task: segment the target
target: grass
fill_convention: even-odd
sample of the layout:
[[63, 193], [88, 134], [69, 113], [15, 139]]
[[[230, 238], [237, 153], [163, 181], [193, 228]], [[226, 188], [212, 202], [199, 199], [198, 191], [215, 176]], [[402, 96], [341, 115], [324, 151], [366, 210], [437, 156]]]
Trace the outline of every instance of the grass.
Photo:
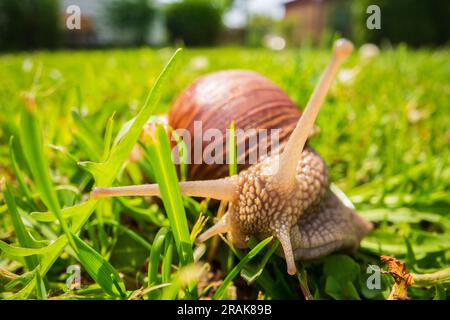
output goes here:
[[[0, 208], [0, 298], [71, 299], [181, 299], [185, 298], [302, 299], [304, 295], [316, 299], [387, 299], [393, 283], [392, 277], [383, 273], [379, 289], [367, 289], [368, 265], [381, 265], [380, 255], [390, 255], [402, 260], [413, 273], [422, 275], [408, 291], [412, 299], [449, 299], [449, 275], [430, 278], [426, 275], [450, 266], [450, 140], [450, 52], [444, 49], [435, 51], [412, 51], [400, 46], [396, 50], [386, 50], [371, 60], [364, 60], [355, 53], [345, 65], [341, 80], [333, 87], [319, 116], [320, 134], [310, 142], [328, 163], [332, 180], [349, 198], [361, 214], [375, 223], [376, 228], [362, 241], [360, 249], [353, 255], [334, 254], [316, 261], [302, 263], [298, 277], [287, 276], [284, 260], [274, 254], [278, 244], [252, 239], [248, 250], [238, 250], [215, 238], [201, 246], [193, 245], [192, 238], [207, 217], [209, 226], [218, 209], [206, 200], [201, 201], [181, 196], [177, 187], [175, 170], [168, 160], [169, 144], [161, 127], [145, 146], [144, 157], [138, 161], [130, 161], [129, 156], [139, 139], [140, 129], [151, 114], [167, 112], [175, 96], [194, 79], [213, 70], [241, 68], [258, 71], [278, 84], [301, 106], [305, 105], [330, 54], [327, 50], [290, 50], [275, 52], [259, 49], [230, 48], [186, 50], [158, 77], [174, 53], [173, 49], [147, 49], [67, 52], [39, 52], [0, 56], [0, 174], [3, 178]], [[162, 186], [162, 201], [140, 197], [109, 200], [90, 200], [89, 193], [93, 186], [136, 184], [155, 180]], [[76, 263], [81, 266], [81, 289], [69, 290], [66, 284], [71, 274], [65, 271]]]

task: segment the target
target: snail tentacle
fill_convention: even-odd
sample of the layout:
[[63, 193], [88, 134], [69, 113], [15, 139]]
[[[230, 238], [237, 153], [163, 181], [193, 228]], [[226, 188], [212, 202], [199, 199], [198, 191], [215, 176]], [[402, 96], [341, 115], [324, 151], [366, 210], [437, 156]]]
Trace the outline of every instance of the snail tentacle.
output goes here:
[[297, 270], [296, 267], [294, 253], [292, 247], [290, 235], [289, 228], [284, 228], [276, 232], [276, 236], [280, 242], [283, 250], [287, 266], [287, 270], [288, 274], [293, 275], [295, 274]]
[[230, 213], [226, 213], [218, 222], [201, 234], [197, 237], [196, 242], [198, 244], [203, 242], [216, 235], [224, 233], [230, 231], [229, 214]]
[[345, 57], [346, 57], [353, 51], [353, 46], [351, 42], [345, 39], [341, 39], [336, 41], [332, 57], [330, 61], [322, 75], [309, 100], [306, 107], [288, 141], [283, 152], [280, 157], [276, 177], [282, 184], [288, 187], [292, 186], [295, 182], [296, 177], [295, 172], [297, 164], [308, 137], [314, 128], [314, 124], [321, 106], [336, 74]]
[[[187, 196], [211, 198], [213, 199], [230, 201], [234, 199], [237, 186], [236, 181], [237, 177], [230, 177], [216, 180], [190, 181], [179, 182], [180, 189], [182, 194]], [[160, 196], [160, 190], [158, 184], [142, 184], [144, 185], [139, 185], [105, 188], [98, 187], [93, 190], [92, 195], [95, 198], [113, 197], [122, 196]]]

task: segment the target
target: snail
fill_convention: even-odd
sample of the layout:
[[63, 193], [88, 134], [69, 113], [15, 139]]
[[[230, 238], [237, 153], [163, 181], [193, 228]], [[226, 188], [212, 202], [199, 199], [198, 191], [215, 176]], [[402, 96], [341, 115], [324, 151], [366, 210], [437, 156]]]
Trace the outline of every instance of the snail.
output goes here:
[[[281, 127], [279, 150], [251, 165], [242, 165], [239, 174], [227, 178], [227, 165], [196, 164], [191, 167], [190, 180], [178, 183], [183, 195], [198, 197], [206, 197], [229, 202], [228, 210], [216, 224], [197, 237], [196, 243], [202, 242], [217, 234], [226, 233], [233, 244], [238, 247], [245, 247], [250, 236], [262, 237], [273, 236], [279, 240], [287, 266], [287, 272], [292, 275], [296, 273], [296, 260], [306, 260], [318, 258], [338, 250], [355, 250], [361, 240], [372, 228], [371, 224], [342, 202], [330, 189], [327, 167], [320, 155], [305, 143], [314, 128], [314, 123], [327, 92], [342, 62], [353, 50], [353, 44], [344, 38], [336, 41], [331, 59], [302, 114], [287, 95], [271, 81], [254, 72], [233, 70], [214, 73], [199, 79], [186, 89], [176, 100], [168, 116], [170, 127], [192, 129], [192, 123], [196, 120], [203, 120], [203, 126], [218, 128], [223, 131], [228, 127], [232, 120], [236, 120], [236, 128], [258, 126], [268, 128]], [[98, 187], [93, 190], [93, 197], [130, 196], [159, 196], [159, 188], [157, 184], [140, 185], [105, 188]]]

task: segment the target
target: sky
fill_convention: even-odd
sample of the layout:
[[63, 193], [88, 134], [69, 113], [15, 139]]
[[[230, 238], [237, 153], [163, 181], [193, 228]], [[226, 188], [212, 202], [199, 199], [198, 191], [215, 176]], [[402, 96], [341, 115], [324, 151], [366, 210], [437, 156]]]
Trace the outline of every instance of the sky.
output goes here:
[[225, 15], [224, 20], [225, 24], [229, 27], [240, 27], [244, 25], [246, 20], [246, 15], [245, 10], [248, 10], [248, 14], [258, 14], [270, 16], [276, 19], [281, 19], [284, 14], [284, 9], [283, 4], [284, 0], [237, 0], [235, 6]]
[[[283, 4], [286, 0], [235, 0], [235, 5], [230, 11], [226, 13], [224, 19], [224, 23], [229, 27], [241, 27], [245, 25], [246, 19], [246, 11], [247, 9], [249, 14], [258, 14], [270, 16], [276, 19], [281, 19], [284, 14], [284, 9]], [[156, 2], [163, 3], [168, 3], [176, 0], [159, 0]]]

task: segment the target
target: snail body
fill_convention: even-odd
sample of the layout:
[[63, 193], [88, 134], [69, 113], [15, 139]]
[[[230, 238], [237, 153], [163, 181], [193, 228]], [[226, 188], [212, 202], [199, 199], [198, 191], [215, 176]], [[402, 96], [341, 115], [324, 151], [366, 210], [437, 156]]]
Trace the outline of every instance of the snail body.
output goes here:
[[[312, 259], [320, 257], [336, 250], [355, 249], [364, 235], [371, 229], [371, 225], [350, 208], [346, 207], [330, 189], [328, 171], [324, 161], [306, 142], [314, 127], [314, 122], [327, 91], [342, 61], [352, 50], [352, 44], [345, 40], [337, 40], [332, 58], [302, 114], [289, 97], [271, 81], [253, 72], [235, 70], [218, 72], [199, 79], [180, 94], [169, 114], [169, 124], [172, 128], [192, 131], [195, 120], [201, 120], [204, 127], [218, 129], [223, 134], [233, 120], [237, 128], [268, 129], [281, 128], [279, 146], [271, 145], [272, 153], [259, 159], [256, 164], [242, 163], [239, 174], [227, 178], [228, 164], [211, 165], [196, 164], [191, 167], [189, 179], [198, 181], [179, 182], [181, 192], [187, 196], [208, 197], [229, 202], [228, 211], [217, 223], [198, 237], [196, 242], [202, 242], [219, 233], [227, 233], [232, 243], [239, 247], [245, 247], [250, 236], [264, 237], [273, 236], [280, 241], [289, 274], [296, 274], [295, 260]], [[154, 184], [108, 188], [95, 188], [94, 193], [96, 197], [134, 195], [159, 195], [159, 187]], [[241, 156], [247, 159], [251, 150], [250, 145]], [[239, 143], [246, 145], [246, 140], [242, 139]]]
[[[329, 179], [327, 167], [324, 161], [313, 148], [305, 146], [297, 165], [295, 186], [286, 190], [264, 172], [270, 170], [273, 157], [262, 159], [258, 163], [251, 166], [248, 162], [250, 149], [244, 139], [238, 142], [244, 145], [245, 162], [239, 166], [240, 172], [237, 181], [238, 188], [229, 209], [227, 216], [229, 228], [228, 233], [229, 238], [235, 246], [243, 248], [250, 236], [256, 235], [262, 238], [283, 233], [290, 234], [293, 255], [296, 260], [312, 259], [317, 258], [339, 249], [353, 249], [357, 247], [362, 236], [369, 227], [359, 219], [355, 219], [355, 213], [344, 205], [329, 189]], [[300, 110], [290, 98], [274, 83], [255, 72], [239, 70], [232, 70], [213, 73], [200, 78], [185, 89], [175, 101], [168, 116], [169, 126], [175, 130], [180, 129], [188, 130], [192, 139], [199, 139], [205, 148], [207, 143], [200, 137], [194, 135], [193, 123], [197, 121], [201, 122], [204, 130], [211, 128], [218, 129], [224, 134], [232, 120], [239, 129], [281, 129], [279, 147], [281, 151], [301, 116]], [[189, 180], [219, 179], [228, 176], [228, 164], [208, 164], [191, 164], [189, 172]], [[224, 146], [220, 149], [226, 152], [225, 141], [220, 141]], [[191, 141], [189, 145], [193, 146], [197, 142]], [[208, 234], [199, 239], [204, 240]]]

